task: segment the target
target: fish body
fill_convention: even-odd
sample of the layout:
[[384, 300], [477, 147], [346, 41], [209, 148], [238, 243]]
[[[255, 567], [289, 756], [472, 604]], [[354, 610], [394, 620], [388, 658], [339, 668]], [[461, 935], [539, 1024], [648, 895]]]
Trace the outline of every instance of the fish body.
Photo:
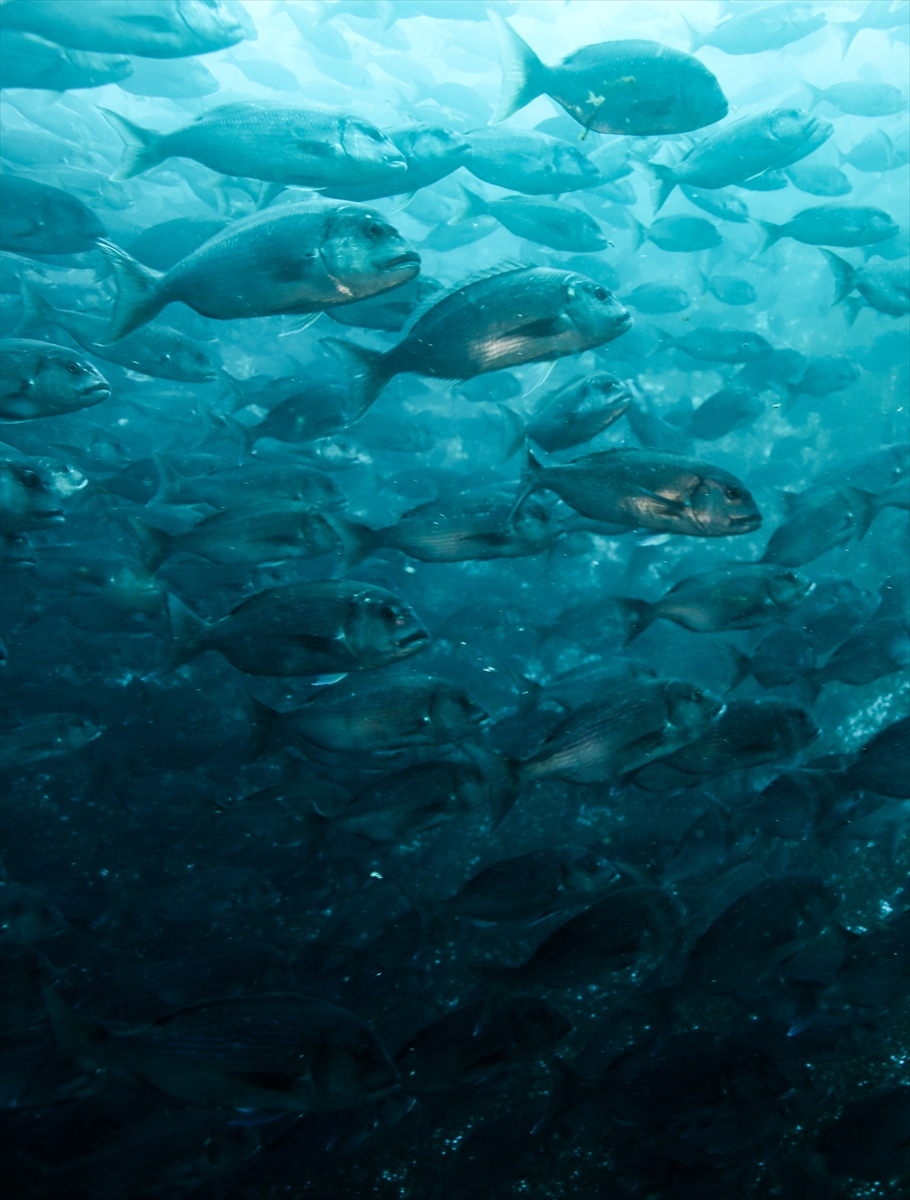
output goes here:
[[605, 249], [608, 244], [595, 220], [590, 216], [566, 204], [514, 196], [488, 201], [462, 186], [463, 204], [453, 223], [488, 215], [493, 217], [514, 235], [559, 250], [578, 253], [592, 252]]
[[754, 303], [758, 297], [754, 287], [749, 281], [734, 276], [716, 275], [708, 279], [707, 290], [722, 303], [732, 306], [743, 306]]
[[580, 148], [567, 141], [540, 132], [489, 126], [470, 131], [466, 136], [471, 146], [471, 155], [465, 165], [470, 173], [484, 182], [528, 195], [556, 195], [594, 186], [602, 178], [596, 164]]
[[147, 323], [169, 303], [180, 300], [204, 315], [222, 320], [287, 313], [308, 313], [365, 298], [411, 280], [419, 270], [419, 255], [408, 250], [396, 230], [372, 210], [339, 202], [287, 205], [234, 222], [164, 274], [146, 269], [113, 244], [104, 243], [102, 249], [117, 279], [118, 296], [107, 340], [113, 343]]
[[724, 193], [719, 189], [700, 189], [684, 183], [679, 185], [682, 192], [691, 203], [719, 219], [742, 224], [748, 220], [749, 212], [744, 202], [733, 194]]
[[527, 436], [549, 453], [581, 444], [591, 439], [615, 423], [630, 408], [631, 394], [628, 384], [607, 373], [600, 373], [593, 376], [571, 381], [554, 393], [545, 396], [526, 427]]
[[[858, 307], [865, 305], [890, 316], [897, 317], [903, 316], [910, 312], [910, 272], [905, 264], [898, 262], [868, 263], [860, 267], [855, 267], [832, 251], [822, 250], [835, 278], [836, 292], [834, 303], [838, 304], [846, 300], [854, 300], [853, 306], [848, 308], [848, 320], [856, 318]], [[850, 294], [854, 292], [859, 293], [859, 304]]]
[[93, 406], [110, 397], [110, 385], [97, 369], [75, 350], [45, 342], [19, 338], [0, 340], [0, 418], [17, 421], [60, 415]]
[[685, 253], [701, 251], [719, 246], [723, 239], [713, 224], [701, 218], [684, 215], [675, 215], [670, 217], [661, 218], [654, 222], [645, 234], [645, 238], [667, 252]]
[[804, 749], [818, 738], [821, 731], [813, 718], [801, 705], [781, 697], [762, 697], [755, 699], [738, 699], [729, 701], [713, 726], [700, 737], [666, 758], [668, 765], [684, 773], [701, 776], [713, 776], [727, 771], [744, 769], [787, 758]]
[[788, 237], [807, 245], [849, 247], [870, 245], [885, 241], [897, 235], [899, 228], [889, 215], [880, 209], [869, 206], [851, 206], [839, 204], [823, 204], [801, 211], [787, 223], [778, 225], [766, 221], [758, 222], [766, 233], [765, 250], [780, 239]]
[[68, 90], [97, 87], [123, 82], [134, 72], [133, 64], [127, 56], [118, 54], [99, 54], [60, 46], [56, 42], [26, 31], [4, 27], [0, 32], [0, 75], [4, 87], [37, 89], [63, 93]]
[[63, 0], [7, 0], [3, 17], [6, 28], [24, 30], [75, 49], [113, 54], [134, 54], [151, 58], [180, 58], [222, 49], [235, 44], [246, 36], [244, 26], [221, 0]]
[[864, 173], [877, 173], [895, 170], [906, 164], [907, 158], [895, 144], [884, 130], [876, 129], [851, 148], [847, 153], [839, 152], [841, 166], [847, 164]]
[[543, 467], [530, 452], [523, 477], [522, 497], [540, 489], [551, 489], [576, 511], [594, 520], [702, 537], [718, 537], [752, 532], [761, 525], [761, 516], [748, 492], [737, 478], [725, 470], [686, 456], [647, 449], [614, 449], [588, 455], [566, 464]]
[[808, 154], [810, 144], [825, 125], [829, 137], [834, 128], [830, 124], [798, 109], [780, 108], [757, 116], [742, 118], [708, 135], [694, 146], [674, 167], [648, 163], [648, 169], [656, 179], [655, 211], [660, 209], [676, 187], [683, 185], [700, 189], [718, 189], [749, 180], [784, 163], [796, 160], [804, 149]]
[[695, 410], [686, 428], [686, 432], [692, 437], [704, 440], [717, 440], [736, 430], [750, 425], [765, 411], [765, 406], [757, 392], [749, 388], [731, 386], [722, 389], [708, 398]]
[[210, 382], [216, 378], [216, 371], [208, 356], [199, 344], [176, 330], [155, 324], [149, 324], [112, 344], [105, 342], [110, 324], [106, 318], [91, 313], [57, 309], [24, 280], [21, 285], [24, 315], [18, 330], [26, 332], [37, 326], [50, 325], [67, 332], [82, 349], [100, 358], [143, 375], [191, 383]]
[[625, 300], [638, 310], [653, 315], [684, 311], [692, 304], [689, 296], [683, 289], [659, 283], [640, 284]]
[[403, 159], [406, 169], [402, 171], [398, 159], [390, 155], [384, 172], [376, 172], [373, 180], [368, 179], [369, 172], [357, 172], [364, 179], [330, 183], [321, 190], [326, 197], [358, 201], [367, 201], [384, 196], [415, 192], [446, 177], [472, 160], [472, 146], [464, 136], [444, 128], [425, 124], [419, 124], [399, 130], [389, 130], [386, 136]]
[[824, 196], [840, 196], [848, 194], [852, 189], [851, 181], [838, 167], [809, 164], [788, 167], [785, 173], [792, 184], [799, 190], [813, 195]]
[[740, 363], [755, 363], [767, 358], [773, 353], [773, 349], [762, 335], [749, 331], [702, 328], [693, 330], [681, 337], [674, 337], [659, 330], [662, 346], [681, 350], [694, 359], [707, 362]]
[[96, 215], [79, 200], [62, 189], [14, 176], [4, 175], [0, 196], [0, 249], [23, 254], [71, 254], [94, 249], [99, 239], [105, 237], [105, 229]]
[[837, 486], [808, 491], [788, 499], [788, 516], [773, 533], [761, 561], [790, 566], [800, 566], [835, 548], [862, 538], [886, 500], [887, 492], [878, 496], [859, 488], [848, 486]]
[[249, 674], [285, 676], [327, 674], [377, 668], [413, 655], [425, 647], [429, 637], [410, 608], [384, 589], [356, 583], [336, 581], [289, 584], [262, 592], [241, 603], [229, 615], [214, 623], [205, 623], [172, 594], [168, 602], [173, 642], [168, 663], [170, 669], [210, 649], [217, 650], [239, 669]]
[[519, 268], [470, 283], [445, 296], [416, 321], [399, 344], [383, 354], [332, 339], [329, 343], [356, 371], [352, 391], [357, 409], [361, 414], [369, 408], [392, 377], [407, 372], [458, 380], [530, 362], [547, 361], [597, 346], [618, 337], [631, 326], [631, 317], [606, 288], [577, 273], [546, 268]]
[[101, 735], [101, 731], [91, 720], [71, 713], [45, 713], [25, 720], [15, 727], [4, 730], [1, 759], [4, 770], [15, 770], [22, 767], [59, 758], [77, 752]]
[[643, 40], [605, 42], [579, 48], [555, 66], [545, 66], [531, 49], [497, 13], [490, 17], [497, 31], [503, 60], [503, 91], [493, 122], [502, 121], [543, 93], [552, 97], [583, 127], [597, 132], [634, 135], [667, 134], [691, 131], [721, 120], [728, 111], [728, 103], [714, 75], [697, 59], [659, 43]]
[[257, 733], [264, 746], [275, 740], [286, 743], [298, 739], [326, 750], [342, 753], [386, 751], [458, 741], [476, 734], [487, 717], [486, 711], [462, 689], [434, 676], [406, 674], [357, 681], [356, 685], [343, 682], [322, 690], [322, 694], [298, 708], [279, 714], [261, 705], [256, 709]]
[[683, 18], [693, 38], [690, 50], [694, 52], [704, 46], [712, 46], [729, 55], [749, 55], [777, 49], [795, 43], [824, 27], [827, 22], [824, 14], [801, 11], [797, 6], [768, 3], [752, 6], [749, 11], [736, 12], [723, 20], [710, 32], [698, 33], [684, 16]]
[[847, 114], [869, 117], [884, 116], [903, 111], [907, 106], [907, 102], [900, 89], [890, 84], [865, 80], [836, 84], [824, 89], [819, 88], [807, 83], [813, 97], [813, 106], [824, 100]]

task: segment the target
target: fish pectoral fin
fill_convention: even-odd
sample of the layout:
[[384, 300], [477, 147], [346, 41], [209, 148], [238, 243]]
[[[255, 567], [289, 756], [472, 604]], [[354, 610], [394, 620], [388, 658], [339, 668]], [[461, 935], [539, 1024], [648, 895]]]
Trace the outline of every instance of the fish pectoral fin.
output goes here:
[[685, 503], [660, 494], [644, 488], [638, 488], [637, 494], [648, 501], [651, 511], [659, 515], [672, 516], [678, 516], [683, 514], [687, 507]]
[[513, 336], [531, 339], [544, 339], [557, 336], [571, 328], [572, 324], [569, 318], [562, 313], [552, 317], [542, 318], [528, 323], [519, 327], [513, 331]]

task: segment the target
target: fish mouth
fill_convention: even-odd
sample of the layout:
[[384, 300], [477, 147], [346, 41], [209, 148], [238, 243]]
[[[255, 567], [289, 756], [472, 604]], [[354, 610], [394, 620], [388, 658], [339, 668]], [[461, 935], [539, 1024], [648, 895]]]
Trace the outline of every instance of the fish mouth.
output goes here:
[[420, 256], [415, 250], [410, 250], [402, 253], [384, 262], [379, 269], [384, 272], [391, 271], [406, 265], [414, 265], [419, 267], [421, 261]]
[[618, 319], [618, 326], [621, 333], [626, 331], [633, 325], [633, 318], [631, 314], [626, 311], [623, 316]]
[[737, 528], [746, 531], [759, 528], [762, 522], [762, 518], [760, 514], [740, 516], [733, 516], [729, 518], [729, 524]]
[[83, 389], [79, 394], [83, 397], [92, 397], [97, 396], [101, 398], [107, 398], [111, 393], [111, 388], [109, 384], [105, 382], [97, 382]]
[[411, 633], [398, 640], [396, 644], [401, 649], [425, 642], [429, 640], [429, 635], [427, 631], [421, 629]]

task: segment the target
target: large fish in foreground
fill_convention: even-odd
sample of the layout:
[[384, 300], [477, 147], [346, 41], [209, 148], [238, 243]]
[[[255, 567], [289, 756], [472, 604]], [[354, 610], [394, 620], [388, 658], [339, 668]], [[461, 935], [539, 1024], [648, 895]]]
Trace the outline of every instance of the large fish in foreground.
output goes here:
[[356, 370], [351, 389], [359, 417], [364, 414], [394, 375], [410, 373], [460, 380], [529, 362], [548, 361], [603, 345], [627, 331], [633, 320], [609, 290], [580, 274], [548, 268], [518, 268], [467, 284], [444, 297], [417, 320], [400, 343], [384, 354], [335, 339], [323, 340]]
[[715, 76], [697, 58], [656, 42], [641, 40], [610, 41], [582, 47], [553, 67], [544, 65], [531, 48], [497, 13], [489, 13], [498, 34], [503, 58], [503, 92], [493, 122], [504, 120], [542, 94], [550, 96], [585, 128], [601, 133], [642, 135], [683, 133], [713, 124], [727, 115], [728, 103]]
[[288, 313], [314, 313], [336, 304], [350, 303], [390, 289], [413, 278], [419, 272], [419, 254], [408, 249], [397, 231], [373, 210], [347, 203], [290, 204], [234, 222], [164, 274], [150, 270], [108, 241], [99, 246], [112, 268], [118, 285], [118, 295], [107, 342], [114, 342], [150, 321], [165, 305], [179, 300], [207, 317], [224, 320]]

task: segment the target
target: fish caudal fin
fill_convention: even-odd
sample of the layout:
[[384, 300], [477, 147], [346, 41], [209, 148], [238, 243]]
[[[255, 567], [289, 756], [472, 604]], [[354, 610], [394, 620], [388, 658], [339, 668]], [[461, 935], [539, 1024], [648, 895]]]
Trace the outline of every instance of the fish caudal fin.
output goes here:
[[689, 54], [693, 54], [706, 44], [705, 36], [697, 30], [683, 14], [680, 15], [688, 30], [690, 38]]
[[624, 627], [626, 631], [625, 644], [628, 645], [642, 634], [656, 618], [652, 605], [648, 602], [640, 599], [628, 597], [615, 597], [613, 601], [622, 618]]
[[448, 225], [454, 225], [484, 215], [488, 215], [490, 211], [489, 206], [483, 198], [463, 185], [459, 185], [462, 199], [462, 206], [449, 221]]
[[812, 97], [812, 101], [809, 107], [813, 108], [824, 99], [824, 94], [822, 90], [806, 81], [803, 81], [804, 85], [809, 91]]
[[384, 354], [340, 339], [332, 338], [325, 338], [320, 341], [326, 346], [352, 371], [351, 392], [354, 408], [353, 423], [361, 419], [379, 396], [391, 377], [384, 368]]
[[131, 529], [139, 542], [142, 553], [144, 570], [148, 576], [153, 575], [170, 553], [171, 536], [159, 529], [135, 517], [127, 517]]
[[160, 672], [162, 674], [168, 673], [199, 655], [206, 649], [206, 638], [209, 627], [207, 623], [198, 616], [173, 593], [167, 595], [167, 605], [171, 636], [171, 643], [169, 647], [166, 660]]
[[544, 468], [536, 458], [531, 450], [530, 445], [526, 445], [526, 455], [520, 477], [518, 494], [509, 515], [509, 521], [513, 520], [519, 508], [530, 495], [542, 486], [541, 482]]
[[662, 164], [648, 163], [643, 165], [652, 176], [652, 200], [655, 214], [659, 211], [676, 187], [677, 181], [672, 167]]
[[164, 306], [166, 302], [158, 285], [163, 275], [144, 266], [131, 257], [126, 251], [105, 239], [98, 239], [98, 248], [112, 269], [117, 285], [117, 296], [111, 323], [104, 340], [104, 344], [115, 342], [150, 321]]
[[381, 543], [376, 536], [380, 532], [363, 525], [333, 514], [324, 514], [324, 518], [336, 534], [339, 540], [341, 549], [341, 559], [335, 575], [340, 576], [345, 575], [361, 562], [370, 556]]
[[841, 303], [856, 286], [856, 272], [851, 264], [830, 250], [821, 250], [835, 278], [836, 293], [833, 305]]
[[122, 162], [110, 178], [115, 181], [126, 180], [159, 164], [167, 155], [162, 152], [161, 143], [161, 135], [137, 125], [119, 114], [104, 108], [99, 109], [108, 121], [124, 140], [126, 147]]
[[758, 223], [765, 235], [765, 240], [759, 252], [764, 253], [784, 235], [784, 226], [765, 221], [758, 220]]
[[490, 123], [501, 122], [545, 92], [547, 84], [547, 69], [531, 48], [508, 24], [501, 16], [491, 11], [487, 14], [497, 33], [502, 61], [503, 76], [501, 97]]
[[44, 324], [54, 324], [55, 311], [51, 304], [33, 288], [26, 278], [20, 276], [19, 285], [23, 314], [15, 332], [17, 337], [22, 337], [27, 333]]

